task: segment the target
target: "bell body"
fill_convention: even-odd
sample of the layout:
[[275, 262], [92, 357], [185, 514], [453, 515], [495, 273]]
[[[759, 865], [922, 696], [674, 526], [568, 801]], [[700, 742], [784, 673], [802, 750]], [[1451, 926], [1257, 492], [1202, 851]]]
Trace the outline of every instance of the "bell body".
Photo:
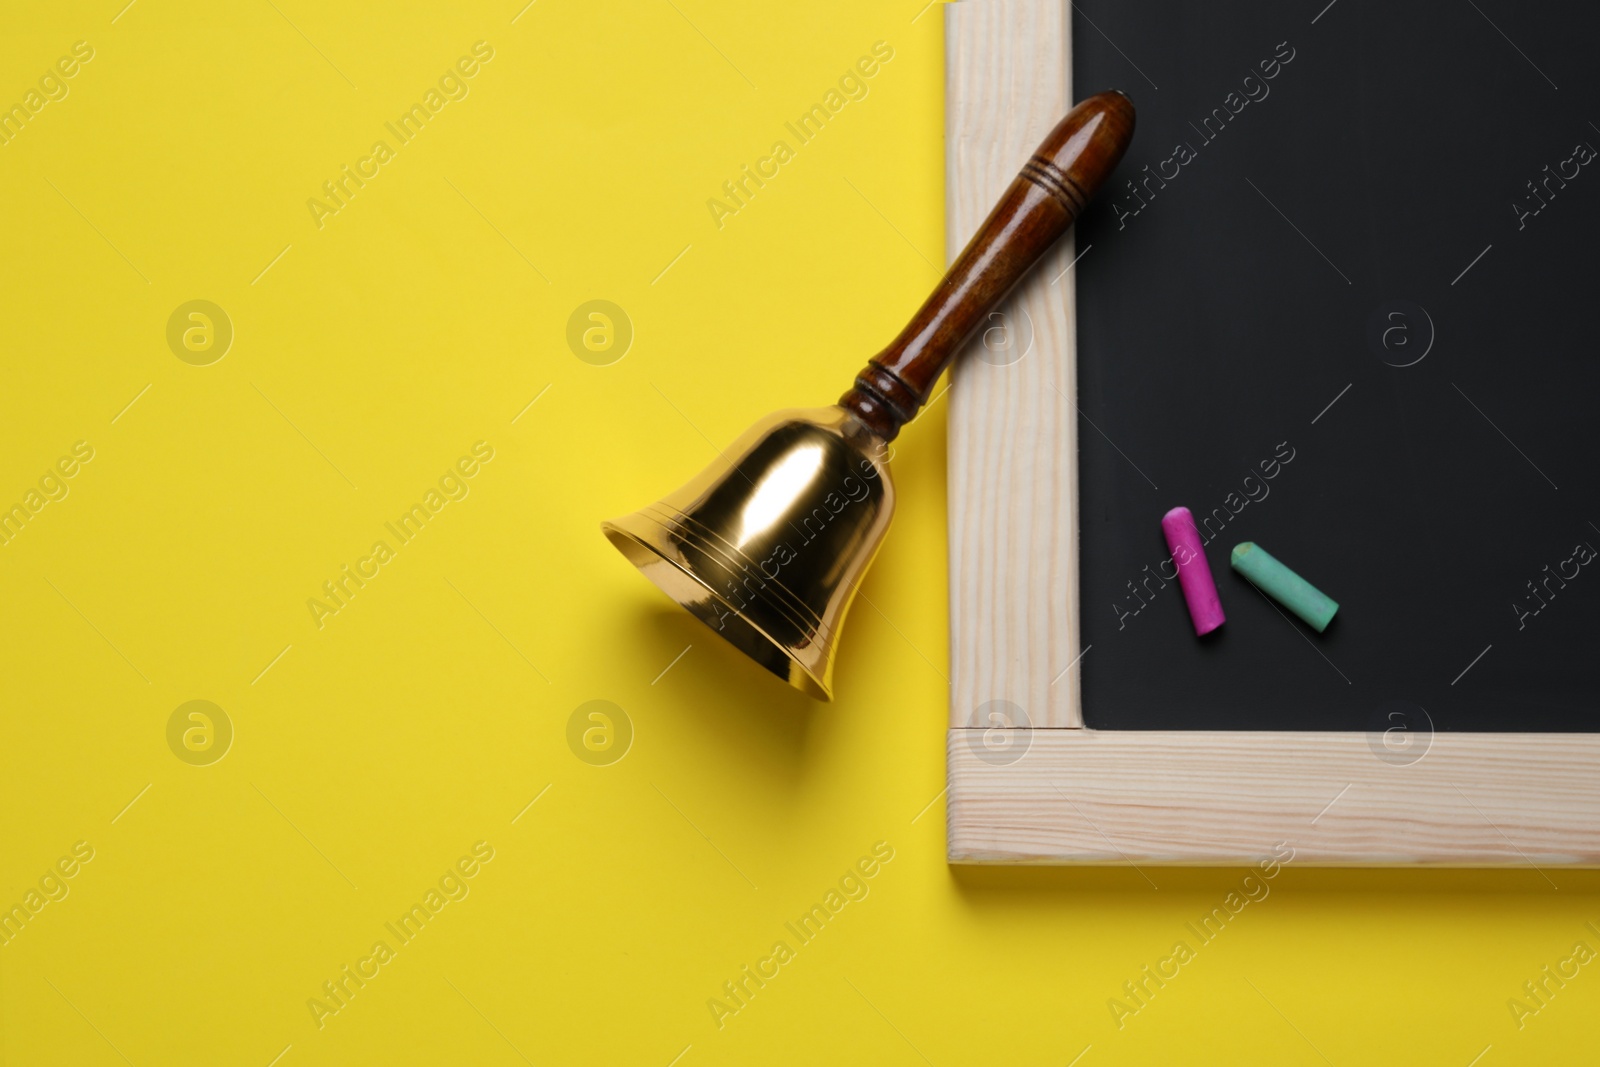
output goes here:
[[848, 410], [831, 408], [785, 410], [760, 421], [723, 452], [723, 458], [658, 503], [601, 525], [612, 543], [668, 595], [756, 662], [814, 697], [831, 700], [833, 658], [845, 613], [890, 524], [894, 503], [885, 443]]

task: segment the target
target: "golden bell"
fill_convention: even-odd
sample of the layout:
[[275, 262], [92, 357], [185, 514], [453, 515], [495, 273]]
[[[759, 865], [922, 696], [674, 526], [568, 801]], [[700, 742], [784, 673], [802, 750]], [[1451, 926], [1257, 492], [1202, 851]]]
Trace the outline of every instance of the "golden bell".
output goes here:
[[607, 536], [642, 572], [690, 612], [761, 665], [817, 699], [832, 699], [832, 658], [846, 611], [889, 526], [894, 500], [883, 442], [849, 411], [833, 408], [782, 411], [762, 421], [739, 438], [715, 465], [660, 502], [602, 525]]
[[889, 443], [926, 402], [941, 372], [994, 307], [1072, 223], [1092, 193], [1115, 167], [1131, 138], [1135, 114], [1126, 96], [1114, 92], [1097, 94], [1072, 109], [1040, 146], [912, 321], [886, 349], [874, 357], [835, 407], [781, 411], [752, 427], [712, 466], [661, 502], [601, 525], [609, 540], [657, 586], [758, 664], [814, 697], [831, 700], [833, 660], [845, 614], [889, 527], [895, 498], [886, 461]]

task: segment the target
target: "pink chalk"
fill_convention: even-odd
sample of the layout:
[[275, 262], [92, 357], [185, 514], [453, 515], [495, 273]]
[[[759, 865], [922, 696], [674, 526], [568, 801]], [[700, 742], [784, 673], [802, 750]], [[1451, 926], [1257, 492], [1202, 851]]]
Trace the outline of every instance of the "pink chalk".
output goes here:
[[1172, 509], [1162, 518], [1162, 528], [1174, 562], [1178, 569], [1178, 577], [1197, 637], [1204, 635], [1223, 625], [1225, 617], [1197, 528], [1188, 508], [1180, 506]]

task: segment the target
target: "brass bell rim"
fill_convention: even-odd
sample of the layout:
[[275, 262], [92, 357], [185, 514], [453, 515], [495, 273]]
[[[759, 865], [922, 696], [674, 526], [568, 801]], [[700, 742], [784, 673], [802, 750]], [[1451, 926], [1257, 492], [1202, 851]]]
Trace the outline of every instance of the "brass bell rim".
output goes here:
[[[744, 619], [747, 615], [683, 561], [664, 551], [647, 536], [624, 525], [630, 520], [644, 520], [653, 524], [656, 532], [683, 542], [705, 553], [729, 569], [741, 572], [758, 571], [763, 581], [761, 589], [751, 591], [751, 595], [786, 619], [799, 630], [812, 635], [808, 643], [818, 647], [830, 647], [835, 638], [834, 630], [776, 578], [768, 578], [755, 562], [712, 530], [692, 517], [652, 504], [624, 519], [614, 520], [609, 524], [616, 527], [685, 574], [738, 616]], [[774, 638], [764, 626], [750, 624], [787, 654], [791, 646]], [[770, 595], [768, 591], [775, 589], [782, 597]]]
[[[832, 702], [832, 687], [785, 643], [722, 595], [684, 563], [663, 550], [645, 533], [630, 528], [630, 521], [644, 520], [666, 534], [674, 532], [673, 528], [649, 513], [647, 508], [628, 516], [601, 522], [602, 531], [613, 545], [666, 595], [682, 607], [687, 607], [679, 597], [644, 570], [636, 552], [641, 551], [666, 564], [729, 611], [735, 619], [784, 656], [794, 668], [787, 676], [788, 683], [815, 699]], [[831, 662], [832, 632], [818, 620], [813, 643], [823, 651], [822, 662], [825, 666]], [[728, 555], [707, 544], [687, 524], [680, 523], [678, 528], [700, 549], [718, 555]], [[750, 655], [734, 641], [714, 628], [696, 612], [689, 611], [702, 625], [742, 653]], [[762, 601], [782, 614], [792, 616], [783, 604], [757, 593]], [[733, 549], [739, 560], [746, 558]], [[783, 586], [769, 579], [768, 584]]]
[[[679, 537], [716, 559], [730, 570], [747, 573], [752, 570], [760, 573], [763, 580], [762, 590], [753, 594], [785, 616], [801, 630], [814, 633], [819, 643], [831, 643], [835, 636], [831, 627], [795, 593], [775, 578], [768, 578], [759, 564], [721, 536], [716, 530], [697, 521], [693, 516], [672, 511], [653, 503], [636, 514], [653, 522], [665, 533]], [[720, 602], [728, 605], [728, 600], [707, 586]], [[768, 588], [777, 590], [777, 596], [765, 595]]]

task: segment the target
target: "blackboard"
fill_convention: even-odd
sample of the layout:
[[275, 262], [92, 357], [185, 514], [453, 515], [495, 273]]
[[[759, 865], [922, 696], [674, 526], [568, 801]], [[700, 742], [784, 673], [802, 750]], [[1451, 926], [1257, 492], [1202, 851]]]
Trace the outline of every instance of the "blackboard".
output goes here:
[[[1138, 105], [1138, 134], [1120, 169], [1076, 227], [1083, 708], [1090, 728], [1544, 731], [1600, 729], [1600, 533], [1596, 236], [1600, 234], [1600, 67], [1593, 59], [1600, 9], [1576, 4], [1533, 8], [1492, 0], [1388, 4], [1357, 0], [1188, 4], [1077, 0], [1072, 21], [1075, 97], [1121, 87]], [[1228, 623], [1204, 639], [1194, 637], [1160, 529], [1161, 514], [1181, 503], [1202, 523]], [[1342, 604], [1323, 635], [1282, 613], [1228, 566], [1229, 550], [1246, 539], [1261, 545]]]

